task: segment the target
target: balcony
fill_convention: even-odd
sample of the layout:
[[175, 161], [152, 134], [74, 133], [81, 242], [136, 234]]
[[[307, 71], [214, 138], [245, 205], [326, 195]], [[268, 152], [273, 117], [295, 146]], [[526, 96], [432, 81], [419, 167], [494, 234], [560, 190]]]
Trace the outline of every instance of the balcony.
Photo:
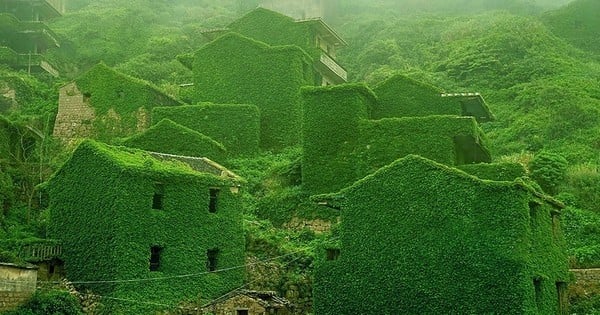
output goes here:
[[14, 68], [27, 69], [29, 73], [34, 72], [39, 72], [44, 71], [50, 74], [55, 77], [59, 77], [59, 72], [47, 61], [43, 55], [37, 54], [18, 54], [13, 50], [7, 47], [0, 47], [0, 62], [8, 65]]
[[325, 52], [321, 52], [319, 59], [316, 63], [316, 68], [319, 73], [325, 78], [326, 78], [334, 84], [338, 84], [347, 82], [347, 71], [343, 68], [331, 57]]
[[[62, 15], [65, 11], [65, 0], [4, 0], [4, 12], [11, 12], [20, 18], [24, 20], [39, 21], [57, 17]], [[0, 11], [3, 11], [1, 7]]]

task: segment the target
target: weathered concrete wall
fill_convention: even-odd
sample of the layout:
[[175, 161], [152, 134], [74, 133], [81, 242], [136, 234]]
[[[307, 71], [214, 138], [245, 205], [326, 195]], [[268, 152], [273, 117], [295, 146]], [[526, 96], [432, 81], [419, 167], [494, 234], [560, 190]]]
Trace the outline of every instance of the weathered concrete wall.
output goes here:
[[205, 314], [206, 313], [212, 313], [216, 315], [227, 315], [236, 314], [237, 310], [248, 310], [248, 315], [258, 315], [265, 314], [266, 310], [255, 300], [247, 296], [243, 295], [237, 295], [220, 303], [210, 306], [203, 310]]
[[0, 263], [0, 312], [12, 309], [18, 306], [28, 299], [33, 294], [36, 289], [37, 279], [37, 269], [35, 268], [20, 267], [13, 264]]
[[574, 280], [570, 283], [568, 288], [569, 296], [573, 299], [587, 298], [593, 296], [600, 295], [600, 267], [595, 269], [572, 269], [570, 270], [574, 276]]
[[285, 224], [284, 225], [286, 228], [294, 230], [300, 230], [305, 228], [309, 229], [318, 234], [319, 234], [331, 231], [332, 222], [320, 219], [306, 219], [295, 217]]
[[59, 92], [59, 102], [58, 111], [53, 132], [54, 136], [65, 139], [72, 139], [78, 137], [82, 138], [91, 135], [92, 129], [92, 123], [95, 118], [95, 111], [88, 103], [85, 97], [79, 90], [76, 83], [72, 82], [62, 87]]

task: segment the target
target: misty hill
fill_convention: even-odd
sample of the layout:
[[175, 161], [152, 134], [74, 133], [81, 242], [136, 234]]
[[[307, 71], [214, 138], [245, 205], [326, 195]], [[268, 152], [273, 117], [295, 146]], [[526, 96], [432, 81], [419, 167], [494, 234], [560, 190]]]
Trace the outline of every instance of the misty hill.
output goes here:
[[592, 0], [576, 0], [565, 6], [553, 11], [548, 12], [543, 15], [542, 19], [555, 34], [578, 48], [600, 55], [600, 38], [599, 34], [600, 30], [600, 1]]

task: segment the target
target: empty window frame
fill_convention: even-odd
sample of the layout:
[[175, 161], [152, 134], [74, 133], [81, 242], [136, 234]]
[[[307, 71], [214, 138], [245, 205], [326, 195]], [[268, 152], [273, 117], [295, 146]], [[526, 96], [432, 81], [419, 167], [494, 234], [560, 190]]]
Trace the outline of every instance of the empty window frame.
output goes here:
[[217, 212], [218, 202], [218, 198], [220, 191], [220, 189], [216, 188], [210, 188], [209, 191], [209, 212], [211, 213], [215, 213]]
[[152, 271], [158, 271], [160, 268], [160, 264], [162, 249], [162, 247], [158, 246], [152, 246], [150, 249], [149, 270]]
[[215, 248], [207, 250], [207, 270], [210, 272], [216, 271], [218, 267], [218, 262], [219, 250], [218, 248]]
[[160, 183], [155, 183], [154, 186], [154, 193], [152, 203], [152, 209], [158, 210], [162, 210], [163, 209], [164, 197], [164, 184]]
[[340, 249], [336, 248], [329, 248], [327, 249], [326, 250], [326, 259], [331, 261], [336, 260], [339, 258], [340, 254]]

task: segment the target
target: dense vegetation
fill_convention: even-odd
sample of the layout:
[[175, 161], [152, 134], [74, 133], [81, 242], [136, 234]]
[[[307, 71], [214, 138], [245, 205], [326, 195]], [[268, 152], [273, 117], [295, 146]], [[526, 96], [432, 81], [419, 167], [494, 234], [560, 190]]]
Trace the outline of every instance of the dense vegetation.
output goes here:
[[[467, 0], [405, 1], [332, 0], [327, 3], [327, 20], [350, 45], [337, 55], [354, 82], [365, 81], [372, 88], [396, 74], [419, 80], [448, 92], [481, 92], [497, 120], [481, 125], [487, 136], [486, 142], [497, 162], [518, 162], [539, 181], [541, 186], [567, 204], [562, 219], [573, 267], [600, 267], [600, 118], [600, 44], [598, 40], [598, 0], [576, 0], [562, 7], [567, 1], [536, 0], [484, 1]], [[225, 26], [256, 5], [257, 1], [178, 0], [170, 1], [71, 0], [68, 14], [48, 24], [60, 36], [61, 48], [50, 52], [49, 56], [63, 74], [58, 80], [45, 75], [32, 76], [0, 66], [0, 93], [5, 85], [17, 91], [17, 107], [9, 97], [0, 97], [0, 145], [0, 235], [3, 239], [0, 256], [3, 260], [15, 261], [15, 243], [46, 236], [48, 217], [44, 197], [37, 188], [70, 154], [50, 137], [58, 98], [57, 88], [100, 62], [135, 77], [149, 81], [174, 96], [184, 100], [191, 98], [178, 84], [194, 82], [191, 71], [177, 60], [178, 55], [194, 52], [209, 41], [198, 32], [203, 29]], [[330, 218], [330, 213], [315, 214], [300, 189], [300, 152], [292, 148], [279, 153], [232, 159], [225, 163], [250, 181], [245, 196], [247, 252], [248, 259], [290, 254], [285, 260], [277, 263], [278, 274], [271, 279], [255, 279], [254, 285], [283, 292], [300, 283], [302, 297], [310, 296], [310, 276], [315, 243], [320, 238], [308, 232], [289, 231], [278, 228], [294, 216]], [[186, 117], [176, 119], [159, 111], [152, 115], [158, 120], [166, 118], [208, 136], [224, 145], [229, 153], [241, 148], [246, 152], [256, 153], [258, 124], [249, 133], [247, 147], [230, 148], [225, 140], [185, 123]], [[587, 303], [582, 313], [600, 309], [600, 301]], [[218, 144], [194, 134], [197, 139], [223, 153]], [[256, 122], [255, 108], [248, 108], [248, 115]]]

